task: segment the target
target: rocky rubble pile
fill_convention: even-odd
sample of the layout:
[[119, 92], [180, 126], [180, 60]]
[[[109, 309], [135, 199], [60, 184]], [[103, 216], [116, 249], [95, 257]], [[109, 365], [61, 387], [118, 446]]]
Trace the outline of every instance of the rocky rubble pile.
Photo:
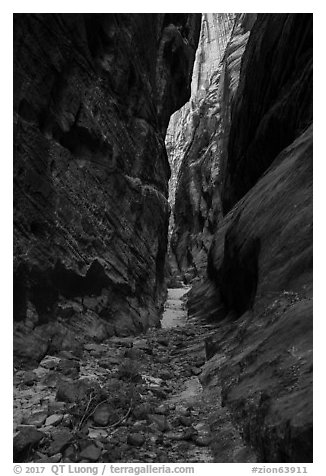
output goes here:
[[29, 462], [210, 462], [215, 460], [211, 449], [214, 438], [210, 424], [212, 404], [204, 395], [198, 379], [206, 359], [204, 341], [213, 332], [210, 327], [200, 327], [189, 323], [186, 327], [176, 327], [172, 329], [155, 329], [140, 337], [112, 338], [101, 344], [86, 344], [81, 359], [67, 351], [55, 356], [47, 355], [35, 370], [15, 370], [14, 381], [15, 386], [14, 397], [14, 460]]
[[198, 413], [193, 408], [169, 401], [180, 385], [180, 380], [199, 374], [205, 359], [203, 355], [197, 355], [191, 360], [170, 361], [167, 353], [178, 354], [195, 334], [194, 330], [188, 329], [185, 336], [180, 332], [154, 331], [147, 338], [113, 338], [105, 344], [86, 344], [81, 359], [68, 352], [62, 352], [57, 356], [46, 356], [35, 370], [16, 370], [14, 380], [16, 387], [14, 397], [15, 406], [14, 443], [15, 460], [39, 462], [127, 461], [163, 461], [178, 460], [187, 446], [206, 446], [210, 443], [207, 427], [198, 424]]

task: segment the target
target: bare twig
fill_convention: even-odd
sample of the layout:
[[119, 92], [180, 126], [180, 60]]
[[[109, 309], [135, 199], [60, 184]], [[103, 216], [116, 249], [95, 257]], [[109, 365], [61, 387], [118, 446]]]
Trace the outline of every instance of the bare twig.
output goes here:
[[109, 399], [104, 399], [106, 400], [103, 400], [97, 404], [93, 410], [88, 416], [88, 418], [92, 416], [95, 412], [98, 407], [104, 403], [109, 402]]
[[90, 405], [93, 400], [93, 392], [91, 392], [89, 398], [89, 400], [87, 404], [86, 409], [77, 427], [77, 430], [80, 430], [84, 421], [85, 421], [87, 413], [89, 409]]

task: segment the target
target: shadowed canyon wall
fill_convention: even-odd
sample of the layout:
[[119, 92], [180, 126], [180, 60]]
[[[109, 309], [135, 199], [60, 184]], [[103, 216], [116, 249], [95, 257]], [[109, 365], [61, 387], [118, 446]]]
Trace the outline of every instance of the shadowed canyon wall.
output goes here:
[[169, 210], [167, 198], [170, 172], [164, 142], [164, 138], [170, 115], [190, 98], [192, 71], [200, 29], [201, 14], [16, 14], [14, 18], [14, 305], [15, 333], [14, 348], [17, 358], [38, 360], [48, 351], [58, 348], [74, 348], [84, 335], [99, 340], [114, 334], [122, 335], [140, 331], [158, 323], [161, 307], [165, 296], [164, 271]]
[[223, 404], [227, 406], [247, 441], [254, 446], [262, 462], [312, 462], [312, 14], [259, 14], [254, 24], [246, 15], [238, 17], [221, 65], [211, 81], [192, 133], [194, 139], [182, 158], [176, 189], [175, 222], [171, 243], [178, 269], [184, 274], [202, 277], [194, 282], [188, 301], [189, 316], [216, 322], [216, 336], [206, 342], [207, 362], [200, 378], [203, 384], [222, 393]]
[[[100, 341], [109, 336], [134, 334], [159, 323], [165, 290], [169, 203], [174, 208], [170, 242], [170, 272], [194, 284], [188, 296], [188, 316], [203, 322], [213, 321], [217, 332], [205, 342], [207, 360], [199, 377], [203, 385], [220, 399], [247, 442], [256, 450], [260, 462], [312, 462], [312, 14], [165, 14], [17, 14], [14, 19], [14, 333], [14, 352], [18, 363], [34, 361], [65, 348], [77, 353], [82, 340]], [[169, 124], [166, 141], [172, 172], [168, 199], [169, 164], [164, 142], [170, 116], [179, 108]]]

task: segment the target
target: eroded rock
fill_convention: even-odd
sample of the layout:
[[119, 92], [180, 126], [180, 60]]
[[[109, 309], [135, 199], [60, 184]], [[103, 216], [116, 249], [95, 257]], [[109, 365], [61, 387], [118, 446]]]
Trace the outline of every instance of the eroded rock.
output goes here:
[[34, 429], [36, 428], [31, 426], [23, 428], [18, 432], [14, 438], [13, 443], [14, 461], [22, 461], [27, 451], [37, 445], [42, 439], [46, 435], [41, 431]]
[[47, 419], [47, 415], [49, 414], [45, 411], [36, 411], [38, 412], [34, 412], [31, 414], [26, 416], [23, 421], [25, 425], [32, 425], [37, 427], [41, 427], [45, 422]]
[[47, 451], [48, 455], [52, 456], [58, 453], [61, 453], [70, 443], [73, 439], [73, 435], [70, 430], [65, 429], [61, 429], [56, 431], [52, 434], [52, 436], [53, 440], [49, 447]]
[[129, 434], [127, 439], [127, 443], [133, 446], [139, 447], [143, 445], [145, 441], [145, 438], [143, 434], [139, 433], [132, 433], [130, 434]]
[[81, 451], [80, 456], [80, 457], [93, 462], [96, 462], [99, 458], [101, 454], [101, 449], [94, 445], [90, 445], [85, 448], [85, 449]]
[[15, 129], [14, 136], [15, 146], [14, 169], [15, 182], [14, 245], [14, 306], [15, 328], [14, 351], [18, 361], [40, 361], [47, 352], [57, 353], [63, 350], [78, 352], [86, 337], [98, 343], [115, 334], [122, 336], [138, 333], [159, 322], [159, 312], [165, 297], [164, 270], [169, 210], [167, 192], [170, 172], [164, 144], [164, 138], [170, 115], [187, 101], [190, 95], [191, 76], [200, 27], [200, 14], [16, 14], [14, 20]]
[[106, 426], [109, 422], [112, 411], [109, 406], [108, 404], [104, 403], [103, 404], [97, 407], [92, 417], [94, 421], [95, 424], [101, 426]]

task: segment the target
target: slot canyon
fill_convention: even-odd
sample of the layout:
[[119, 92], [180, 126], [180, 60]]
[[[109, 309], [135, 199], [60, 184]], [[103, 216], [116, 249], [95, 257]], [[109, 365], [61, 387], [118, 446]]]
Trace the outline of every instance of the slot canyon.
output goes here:
[[13, 407], [13, 457], [15, 462], [52, 463], [232, 463], [310, 463], [313, 457], [312, 378], [312, 269], [313, 248], [312, 187], [313, 14], [304, 13], [239, 13], [23, 14], [14, 14], [14, 145]]

